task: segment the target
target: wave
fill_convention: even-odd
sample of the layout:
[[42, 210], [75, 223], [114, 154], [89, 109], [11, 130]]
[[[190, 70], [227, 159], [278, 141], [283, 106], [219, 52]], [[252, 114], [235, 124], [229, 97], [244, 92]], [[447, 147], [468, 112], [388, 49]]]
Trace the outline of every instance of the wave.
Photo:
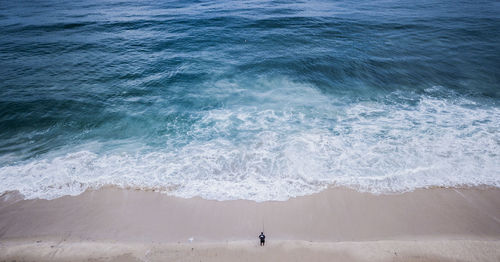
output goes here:
[[[421, 94], [393, 92], [383, 98], [347, 102], [323, 93], [311, 86], [281, 80], [267, 83], [260, 89], [241, 89], [235, 84], [218, 82], [213, 89], [204, 91], [226, 103], [224, 107], [199, 112], [186, 131], [174, 137], [165, 136], [164, 145], [143, 150], [131, 151], [119, 150], [98, 152], [81, 146], [78, 150], [63, 152], [51, 157], [45, 156], [0, 167], [0, 192], [17, 190], [27, 198], [43, 198], [50, 199], [66, 195], [77, 195], [89, 188], [97, 188], [107, 185], [158, 190], [179, 197], [200, 197], [219, 200], [246, 199], [258, 201], [283, 200], [320, 191], [331, 185], [342, 185], [374, 193], [394, 193], [435, 186], [486, 185], [500, 187], [500, 110], [493, 105], [443, 92], [444, 88], [434, 87]], [[247, 99], [231, 102], [233, 92]], [[228, 96], [226, 100], [217, 96]], [[217, 91], [224, 86], [224, 92]], [[265, 89], [272, 84], [274, 88]]]

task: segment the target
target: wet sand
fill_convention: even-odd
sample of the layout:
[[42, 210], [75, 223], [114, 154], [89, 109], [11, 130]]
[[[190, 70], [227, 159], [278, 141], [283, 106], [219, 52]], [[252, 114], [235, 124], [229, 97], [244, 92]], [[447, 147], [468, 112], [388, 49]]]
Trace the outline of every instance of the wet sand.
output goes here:
[[[226, 201], [214, 201], [197, 198], [183, 199], [154, 192], [106, 188], [87, 192], [75, 197], [68, 196], [52, 200], [24, 200], [12, 193], [3, 195], [0, 200], [0, 260], [36, 260], [85, 261], [89, 259], [100, 261], [111, 261], [123, 255], [122, 260], [139, 261], [144, 260], [144, 252], [150, 250], [148, 261], [200, 261], [266, 260], [271, 261], [306, 261], [310, 257], [317, 261], [330, 261], [333, 257], [345, 261], [385, 261], [389, 260], [406, 261], [498, 261], [500, 257], [500, 188], [445, 188], [423, 189], [408, 193], [391, 195], [375, 195], [344, 188], [332, 188], [310, 196], [300, 197], [281, 202], [275, 201], [258, 203], [244, 200]], [[264, 226], [268, 245], [264, 249], [257, 246], [257, 237]]]

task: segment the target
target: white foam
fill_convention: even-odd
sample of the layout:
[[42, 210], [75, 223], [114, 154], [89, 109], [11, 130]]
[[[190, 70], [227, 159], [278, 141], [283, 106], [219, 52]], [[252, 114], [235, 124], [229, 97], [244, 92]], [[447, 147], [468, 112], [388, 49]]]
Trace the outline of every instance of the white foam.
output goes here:
[[[64, 154], [56, 157], [28, 161], [0, 168], [0, 192], [18, 190], [27, 198], [43, 198], [50, 199], [62, 196], [79, 194], [88, 188], [98, 188], [104, 185], [158, 189], [179, 197], [199, 196], [209, 199], [283, 200], [320, 191], [330, 185], [342, 185], [376, 193], [402, 192], [424, 187], [437, 186], [487, 185], [500, 187], [500, 110], [495, 107], [481, 107], [466, 99], [442, 99], [427, 95], [420, 96], [417, 106], [394, 103], [360, 102], [342, 106], [312, 87], [281, 81], [266, 93], [261, 90], [242, 95], [257, 97], [261, 104], [251, 101], [230, 105], [226, 108], [207, 111], [192, 127], [189, 135], [195, 138], [183, 146], [166, 148], [144, 153], [96, 153], [86, 150]], [[237, 89], [238, 93], [251, 91]]]

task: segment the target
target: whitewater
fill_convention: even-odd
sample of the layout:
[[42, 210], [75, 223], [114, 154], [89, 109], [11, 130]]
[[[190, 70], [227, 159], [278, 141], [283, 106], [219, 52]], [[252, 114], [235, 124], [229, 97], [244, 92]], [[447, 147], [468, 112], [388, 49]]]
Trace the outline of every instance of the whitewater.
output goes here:
[[[201, 3], [196, 1], [140, 2], [88, 1], [84, 3], [62, 3], [48, 1], [45, 5], [6, 3], [0, 10], [0, 57], [4, 64], [0, 69], [0, 192], [18, 191], [28, 199], [51, 199], [108, 186], [158, 191], [175, 196], [222, 200], [245, 199], [257, 201], [282, 200], [312, 194], [333, 186], [344, 186], [378, 194], [393, 194], [431, 187], [500, 186], [500, 106], [499, 102], [500, 34], [500, 6], [491, 0], [477, 6], [474, 2], [453, 3], [426, 1], [419, 4], [399, 2], [369, 1], [359, 3], [318, 1], [291, 4], [274, 1], [222, 1]], [[415, 8], [421, 16], [412, 15]]]

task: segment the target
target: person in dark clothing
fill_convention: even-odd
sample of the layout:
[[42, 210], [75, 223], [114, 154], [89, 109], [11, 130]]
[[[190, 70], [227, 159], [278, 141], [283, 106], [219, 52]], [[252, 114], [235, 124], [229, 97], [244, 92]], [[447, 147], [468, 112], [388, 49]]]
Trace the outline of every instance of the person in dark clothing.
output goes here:
[[260, 242], [260, 246], [264, 246], [265, 244], [265, 236], [263, 232], [261, 232], [261, 234], [259, 236]]

